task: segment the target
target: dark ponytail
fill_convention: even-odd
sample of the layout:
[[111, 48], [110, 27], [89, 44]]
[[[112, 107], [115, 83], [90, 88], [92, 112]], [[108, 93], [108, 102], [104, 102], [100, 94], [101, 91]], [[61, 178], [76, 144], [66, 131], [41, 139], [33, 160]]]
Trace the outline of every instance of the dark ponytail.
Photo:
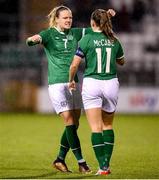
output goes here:
[[107, 11], [102, 9], [98, 9], [94, 11], [91, 16], [91, 19], [94, 20], [97, 26], [100, 27], [100, 28], [105, 35], [109, 38], [111, 42], [113, 42], [117, 39], [116, 38], [112, 29], [112, 25], [110, 16], [107, 12]]

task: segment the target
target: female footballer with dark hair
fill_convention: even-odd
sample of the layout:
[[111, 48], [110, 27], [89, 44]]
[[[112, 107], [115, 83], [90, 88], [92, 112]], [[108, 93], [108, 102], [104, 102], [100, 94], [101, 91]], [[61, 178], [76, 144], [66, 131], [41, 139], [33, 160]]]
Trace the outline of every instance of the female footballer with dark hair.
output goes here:
[[113, 119], [117, 104], [119, 87], [116, 64], [123, 65], [124, 63], [124, 55], [122, 46], [117, 37], [113, 34], [112, 26], [109, 14], [105, 10], [101, 9], [97, 9], [92, 13], [91, 18], [91, 25], [93, 32], [85, 36], [80, 40], [78, 49], [70, 67], [69, 86], [70, 90], [76, 90], [76, 85], [74, 79], [76, 72], [81, 61], [81, 59], [85, 57], [86, 66], [85, 67], [84, 77], [82, 91], [82, 97], [87, 118], [92, 132], [91, 136], [91, 140], [94, 151], [99, 164], [99, 169], [95, 175], [106, 175], [110, 174], [110, 161], [113, 150], [114, 140]]

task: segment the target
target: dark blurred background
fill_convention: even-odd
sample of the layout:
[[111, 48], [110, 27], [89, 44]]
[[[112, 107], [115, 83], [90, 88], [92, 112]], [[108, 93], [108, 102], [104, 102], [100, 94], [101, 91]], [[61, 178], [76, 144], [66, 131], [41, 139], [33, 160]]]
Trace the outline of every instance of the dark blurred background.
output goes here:
[[123, 45], [125, 53], [126, 65], [118, 68], [118, 76], [120, 81], [121, 89], [119, 100], [119, 112], [142, 112], [159, 113], [159, 27], [159, 0], [86, 0], [44, 0], [0, 0], [0, 112], [18, 111], [41, 112], [52, 112], [52, 107], [51, 107], [47, 92], [47, 62], [42, 46], [27, 47], [25, 43], [26, 38], [34, 34], [39, 32], [43, 29], [48, 27], [48, 23], [47, 16], [51, 9], [58, 5], [62, 4], [68, 6], [73, 11], [73, 27], [88, 27], [90, 16], [93, 10], [97, 8], [101, 8], [106, 9], [113, 8], [117, 13], [112, 21], [114, 30], [120, 39]]

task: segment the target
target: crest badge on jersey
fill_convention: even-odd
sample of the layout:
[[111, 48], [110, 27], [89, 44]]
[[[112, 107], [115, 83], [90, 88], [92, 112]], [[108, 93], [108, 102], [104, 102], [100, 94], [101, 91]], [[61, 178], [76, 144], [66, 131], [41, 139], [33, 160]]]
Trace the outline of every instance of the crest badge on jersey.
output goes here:
[[68, 35], [67, 38], [69, 40], [73, 40], [73, 36], [72, 35]]

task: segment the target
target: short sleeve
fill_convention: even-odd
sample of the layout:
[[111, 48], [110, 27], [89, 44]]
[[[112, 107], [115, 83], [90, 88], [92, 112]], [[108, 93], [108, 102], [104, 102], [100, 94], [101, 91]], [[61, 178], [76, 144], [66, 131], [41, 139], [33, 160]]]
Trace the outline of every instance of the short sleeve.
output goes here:
[[73, 28], [71, 29], [74, 35], [74, 36], [78, 42], [82, 37], [82, 34], [83, 28]]
[[90, 28], [72, 28], [72, 32], [73, 31], [75, 36], [78, 42], [81, 38], [82, 38], [87, 34], [91, 33], [92, 31], [92, 29]]
[[116, 59], [120, 59], [124, 57], [124, 53], [123, 48], [119, 40], [118, 42], [118, 48], [117, 52]]
[[92, 33], [92, 31], [93, 33], [92, 28], [88, 27], [90, 28], [85, 28], [85, 35], [88, 34]]
[[49, 30], [49, 29], [45, 30], [44, 30], [39, 33], [40, 37], [41, 35], [42, 40], [42, 44], [45, 44], [43, 45], [47, 44], [47, 43], [49, 39], [49, 33], [50, 35]]
[[89, 39], [88, 35], [86, 35], [86, 36], [82, 38], [79, 42], [79, 46], [83, 53], [85, 54], [87, 50]]

